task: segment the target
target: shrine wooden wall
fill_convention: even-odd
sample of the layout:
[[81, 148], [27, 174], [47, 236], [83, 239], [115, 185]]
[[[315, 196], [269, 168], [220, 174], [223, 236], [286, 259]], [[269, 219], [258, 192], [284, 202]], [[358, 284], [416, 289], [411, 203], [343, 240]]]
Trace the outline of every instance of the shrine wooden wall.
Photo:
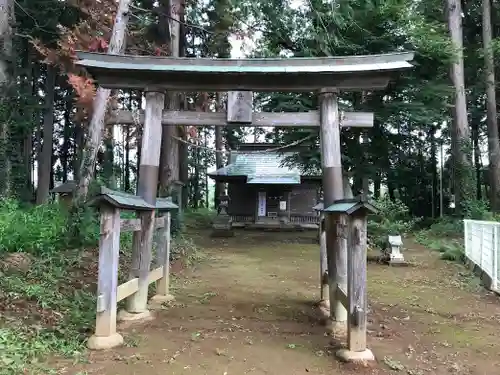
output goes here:
[[[231, 215], [252, 216], [256, 216], [257, 196], [259, 190], [269, 191], [269, 195], [277, 195], [276, 190], [277, 186], [273, 185], [265, 186], [237, 183], [228, 183], [228, 194], [230, 198], [228, 213]], [[291, 216], [316, 216], [317, 214], [312, 208], [317, 204], [318, 200], [317, 194], [319, 183], [309, 182], [281, 188], [280, 194], [287, 203], [287, 212], [289, 211]], [[273, 202], [267, 198], [267, 211], [278, 211], [278, 215], [282, 216], [285, 213], [279, 213], [279, 201]]]

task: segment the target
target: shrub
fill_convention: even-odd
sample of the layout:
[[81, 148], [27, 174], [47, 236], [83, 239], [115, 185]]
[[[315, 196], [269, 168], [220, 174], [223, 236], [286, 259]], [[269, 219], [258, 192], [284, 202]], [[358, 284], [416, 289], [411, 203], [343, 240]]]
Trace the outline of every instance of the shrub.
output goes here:
[[[0, 253], [11, 252], [25, 252], [36, 256], [45, 255], [60, 251], [70, 247], [90, 245], [94, 246], [98, 242], [99, 230], [98, 217], [94, 210], [88, 208], [79, 210], [77, 220], [69, 213], [66, 207], [54, 202], [38, 206], [22, 207], [16, 200], [5, 199], [0, 202]], [[73, 236], [74, 226], [78, 226], [78, 236]]]
[[85, 267], [79, 251], [66, 251], [46, 254], [33, 262], [28, 272], [24, 274], [14, 273], [4, 273], [0, 279], [0, 291], [2, 291], [2, 308], [8, 307], [0, 320], [0, 373], [10, 375], [27, 373], [34, 374], [53, 374], [40, 359], [51, 353], [73, 356], [83, 353], [86, 333], [93, 326], [95, 317], [95, 295], [91, 286], [87, 285], [82, 286], [73, 269]]
[[411, 230], [418, 221], [418, 219], [412, 218], [410, 217], [408, 208], [404, 203], [397, 199], [393, 201], [387, 196], [385, 196], [374, 201], [374, 204], [379, 211], [375, 214], [370, 215], [368, 222], [368, 232], [372, 243], [377, 247], [384, 248], [385, 246], [388, 235], [399, 235], [404, 236]]
[[11, 200], [4, 200], [0, 202], [0, 252], [26, 252], [37, 255], [52, 253], [62, 248], [66, 245], [67, 230], [66, 226], [67, 220], [67, 215], [63, 208], [56, 204], [49, 204], [22, 209], [17, 201]]
[[487, 201], [481, 200], [472, 200], [464, 203], [465, 209], [465, 217], [469, 219], [478, 220], [484, 220], [491, 221], [495, 220], [495, 214], [490, 211], [489, 204]]

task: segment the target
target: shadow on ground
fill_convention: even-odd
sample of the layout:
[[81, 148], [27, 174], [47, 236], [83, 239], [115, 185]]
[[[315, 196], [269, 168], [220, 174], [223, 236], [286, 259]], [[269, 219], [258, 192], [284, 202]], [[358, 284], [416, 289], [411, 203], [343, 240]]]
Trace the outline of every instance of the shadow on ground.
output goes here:
[[241, 231], [232, 239], [210, 239], [206, 233], [198, 234], [196, 239], [206, 252], [207, 259], [177, 278], [175, 285], [176, 302], [157, 312], [155, 320], [138, 326], [120, 327], [128, 345], [113, 351], [89, 354], [87, 362], [61, 368], [61, 373], [110, 375], [155, 374], [237, 375], [244, 374], [390, 374], [397, 373], [416, 375], [448, 373], [478, 375], [499, 373], [500, 369], [500, 304], [496, 298], [475, 287], [461, 266], [440, 261], [435, 254], [414, 244], [410, 244], [407, 254], [416, 267], [395, 268], [374, 264], [369, 265], [369, 297], [371, 309], [369, 320], [369, 343], [379, 362], [371, 367], [361, 368], [339, 364], [334, 358], [331, 338], [326, 336], [312, 305], [318, 298], [318, 245], [314, 243], [315, 233], [262, 233]]

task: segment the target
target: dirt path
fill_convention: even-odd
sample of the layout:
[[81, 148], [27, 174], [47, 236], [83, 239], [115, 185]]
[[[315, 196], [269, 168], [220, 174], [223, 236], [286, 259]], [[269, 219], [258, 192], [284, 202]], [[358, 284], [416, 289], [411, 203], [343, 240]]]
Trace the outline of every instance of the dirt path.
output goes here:
[[204, 236], [199, 239], [209, 257], [195, 268], [179, 276], [176, 285], [176, 302], [157, 313], [155, 320], [133, 328], [122, 327], [119, 331], [125, 335], [127, 346], [105, 353], [90, 353], [86, 363], [68, 365], [61, 373], [72, 374], [125, 375], [142, 374], [202, 375], [283, 374], [389, 374], [396, 373], [412, 375], [429, 374], [443, 375], [447, 373], [479, 375], [500, 373], [500, 299], [473, 289], [473, 283], [463, 276], [464, 270], [459, 266], [438, 260], [437, 255], [415, 245], [405, 253], [418, 266], [405, 268], [391, 268], [380, 265], [369, 265], [369, 298], [372, 309], [369, 320], [369, 345], [377, 357], [379, 363], [370, 368], [359, 369], [337, 363], [332, 354], [331, 340], [318, 323], [312, 304], [318, 299], [318, 245], [313, 243], [314, 234], [265, 234], [238, 232], [235, 238], [227, 240], [214, 240]]

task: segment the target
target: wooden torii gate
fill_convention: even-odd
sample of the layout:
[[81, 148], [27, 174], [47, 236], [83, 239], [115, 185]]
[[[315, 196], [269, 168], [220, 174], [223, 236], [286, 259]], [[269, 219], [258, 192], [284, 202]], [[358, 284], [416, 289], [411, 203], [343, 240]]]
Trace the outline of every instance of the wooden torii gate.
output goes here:
[[[144, 124], [139, 175], [138, 194], [149, 204], [155, 204], [156, 198], [160, 156], [162, 125], [221, 126], [228, 124], [265, 127], [269, 126], [320, 127], [324, 199], [324, 206], [328, 207], [344, 198], [340, 143], [340, 127], [373, 127], [373, 114], [349, 112], [341, 114], [338, 107], [338, 93], [343, 91], [383, 90], [395, 74], [412, 66], [413, 53], [400, 53], [358, 56], [314, 58], [229, 59], [155, 57], [99, 54], [80, 52], [77, 64], [86, 68], [102, 87], [113, 89], [139, 89], [145, 91], [146, 105], [144, 113], [140, 119]], [[344, 329], [347, 321], [347, 311], [337, 290], [347, 291], [348, 240], [339, 234], [345, 226], [345, 218], [341, 215], [327, 215], [326, 243], [329, 273], [330, 318], [336, 329]], [[252, 95], [251, 91], [272, 92], [318, 92], [320, 101], [320, 110], [303, 113], [252, 113], [248, 99]], [[206, 113], [182, 111], [164, 111], [164, 94], [166, 90], [186, 92], [201, 91], [229, 91], [231, 98], [227, 113]], [[133, 319], [147, 314], [147, 283], [139, 283], [139, 291], [127, 305], [127, 309]], [[134, 248], [133, 259], [141, 259], [139, 275], [145, 274], [144, 268], [149, 269], [152, 247], [151, 241], [144, 240]], [[374, 355], [365, 347], [357, 347], [350, 352], [342, 351], [343, 360], [372, 360]], [[110, 123], [125, 124], [135, 122], [132, 113], [120, 110]], [[348, 330], [358, 328], [347, 326]]]

